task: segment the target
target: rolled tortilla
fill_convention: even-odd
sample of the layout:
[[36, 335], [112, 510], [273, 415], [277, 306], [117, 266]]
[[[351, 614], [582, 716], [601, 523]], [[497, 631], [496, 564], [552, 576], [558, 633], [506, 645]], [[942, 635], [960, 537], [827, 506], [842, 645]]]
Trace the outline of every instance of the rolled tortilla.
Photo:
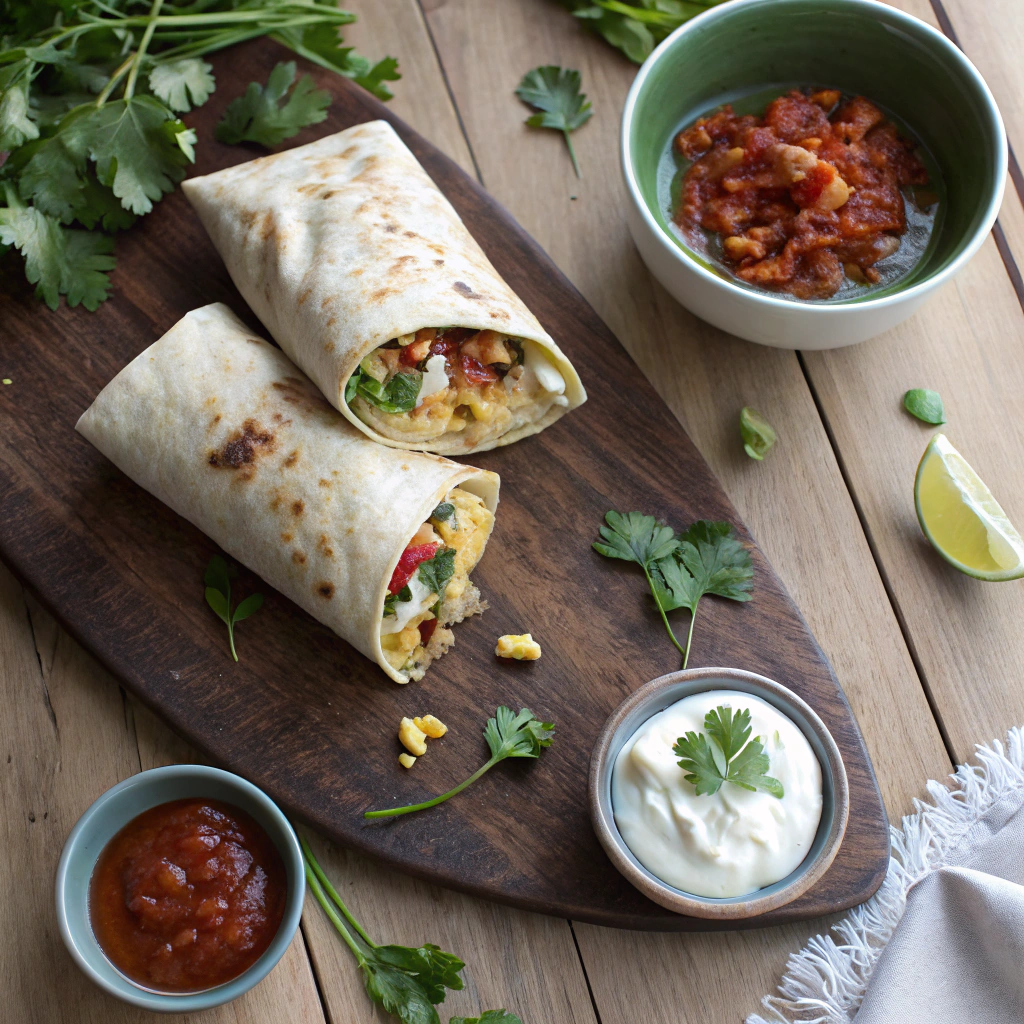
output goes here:
[[[575, 369], [543, 327], [498, 274], [450, 204], [388, 123], [376, 120], [290, 150], [185, 181], [182, 185], [244, 298], [286, 353], [312, 378], [332, 404], [369, 437], [394, 447], [458, 455], [485, 450], [537, 433], [585, 400], [586, 394]], [[434, 360], [432, 374], [425, 358], [400, 367], [419, 389], [416, 408], [400, 413], [385, 411], [348, 383], [363, 365], [376, 381], [397, 369], [364, 359], [390, 343], [406, 345], [437, 328], [462, 328], [460, 340], [480, 330], [487, 344], [472, 346], [474, 365], [450, 358]], [[502, 345], [515, 364], [507, 372], [494, 345]]]
[[470, 558], [474, 566], [484, 549], [498, 498], [498, 475], [463, 466], [434, 455], [397, 451], [372, 442], [349, 426], [282, 352], [250, 332], [224, 304], [213, 304], [191, 312], [114, 377], [83, 415], [75, 428], [126, 474], [212, 538], [222, 548], [378, 664], [397, 683], [421, 677], [427, 664], [453, 642], [446, 625], [484, 607], [467, 574], [456, 600], [443, 602], [441, 624], [409, 665], [392, 666], [382, 649], [381, 630], [385, 596], [401, 556], [436, 507], [456, 492], [477, 513], [481, 526]]

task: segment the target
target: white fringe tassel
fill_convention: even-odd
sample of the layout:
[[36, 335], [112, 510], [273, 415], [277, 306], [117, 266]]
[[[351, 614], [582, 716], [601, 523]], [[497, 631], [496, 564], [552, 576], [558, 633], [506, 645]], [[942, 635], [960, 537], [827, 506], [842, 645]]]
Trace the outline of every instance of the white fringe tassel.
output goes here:
[[978, 766], [958, 766], [950, 787], [932, 780], [926, 786], [933, 803], [914, 800], [915, 813], [903, 818], [901, 831], [891, 827], [891, 855], [886, 877], [877, 893], [831, 929], [839, 937], [817, 935], [799, 952], [790, 957], [777, 995], [768, 995], [761, 1001], [768, 1017], [751, 1014], [745, 1024], [851, 1024], [862, 1002], [874, 965], [902, 916], [910, 886], [946, 863], [972, 827], [999, 800], [1024, 787], [1024, 729], [1017, 727], [1008, 732], [1005, 752], [1001, 742], [977, 746]]

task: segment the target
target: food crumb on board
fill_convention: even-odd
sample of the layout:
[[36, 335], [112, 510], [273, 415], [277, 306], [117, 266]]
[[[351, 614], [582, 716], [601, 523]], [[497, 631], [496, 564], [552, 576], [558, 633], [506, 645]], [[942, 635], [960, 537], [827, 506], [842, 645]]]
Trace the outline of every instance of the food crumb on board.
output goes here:
[[[447, 726], [433, 715], [426, 715], [413, 718], [403, 717], [401, 721], [398, 733], [398, 738], [410, 755], [421, 756], [426, 753], [426, 738], [436, 739], [444, 736], [448, 731]], [[406, 768], [412, 766], [401, 761]]]
[[8, 378], [3, 378], [2, 382], [4, 386], [5, 385], [11, 385], [12, 383], [12, 379]]
[[499, 638], [494, 652], [498, 657], [519, 660], [538, 660], [541, 656], [541, 645], [533, 639], [530, 633], [519, 635], [505, 635]]
[[399, 755], [398, 760], [403, 767], [407, 769], [411, 768], [416, 762], [417, 758], [407, 753], [404, 752]]

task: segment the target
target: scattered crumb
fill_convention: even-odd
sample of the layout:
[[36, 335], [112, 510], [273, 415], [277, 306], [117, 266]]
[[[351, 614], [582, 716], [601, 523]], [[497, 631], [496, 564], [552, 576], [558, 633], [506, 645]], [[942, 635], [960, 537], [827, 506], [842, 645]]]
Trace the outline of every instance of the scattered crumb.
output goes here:
[[399, 755], [398, 760], [403, 767], [407, 769], [411, 768], [416, 762], [417, 758], [407, 753], [404, 752]]
[[414, 723], [427, 737], [434, 738], [439, 738], [445, 735], [448, 730], [445, 724], [432, 715], [427, 715], [422, 717], [416, 717], [413, 719]]
[[3, 378], [2, 382], [4, 386], [5, 385], [11, 385], [12, 383], [12, 379], [8, 378]]
[[530, 633], [519, 635], [505, 635], [499, 638], [494, 652], [498, 657], [519, 660], [538, 660], [541, 656], [541, 645], [533, 639]]

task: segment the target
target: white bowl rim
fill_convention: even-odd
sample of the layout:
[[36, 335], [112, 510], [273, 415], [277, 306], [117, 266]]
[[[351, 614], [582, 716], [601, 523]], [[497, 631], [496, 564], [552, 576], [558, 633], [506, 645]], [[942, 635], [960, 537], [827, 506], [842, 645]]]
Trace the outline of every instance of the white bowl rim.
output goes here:
[[653, 67], [678, 39], [701, 25], [742, 7], [779, 2], [775, 0], [730, 0], [712, 7], [687, 21], [663, 40], [643, 63], [632, 84], [624, 104], [620, 133], [620, 154], [622, 170], [630, 196], [647, 226], [666, 250], [709, 285], [729, 295], [787, 311], [799, 309], [822, 318], [849, 315], [856, 310], [876, 310], [924, 297], [956, 274], [971, 260], [988, 236], [999, 214], [1005, 190], [1008, 165], [1008, 144], [1002, 116], [989, 87], [976, 67], [959, 47], [940, 31], [927, 23], [880, 0], [842, 0], [842, 6], [862, 8], [916, 29], [931, 37], [978, 87], [990, 109], [997, 128], [996, 151], [996, 183], [984, 218], [958, 256], [939, 272], [905, 289], [886, 296], [822, 304], [770, 295], [719, 276], [704, 267], [670, 239], [652, 215], [636, 180], [629, 143], [635, 108], [641, 90]]
[[[246, 779], [225, 770], [202, 764], [170, 764], [135, 773], [101, 794], [79, 818], [64, 844], [55, 878], [55, 897], [59, 931], [66, 948], [81, 970], [94, 984], [121, 1001], [151, 1011], [169, 1013], [196, 1013], [229, 1002], [255, 987], [278, 964], [290, 945], [299, 924], [305, 900], [304, 857], [293, 827], [276, 803], [264, 792]], [[124, 988], [113, 985], [90, 964], [79, 948], [78, 934], [69, 925], [65, 894], [68, 873], [78, 841], [94, 816], [125, 790], [175, 775], [189, 775], [221, 782], [245, 793], [264, 806], [270, 816], [277, 819], [291, 848], [281, 854], [286, 863], [291, 859], [298, 867], [296, 893], [290, 893], [284, 916], [271, 945], [281, 945], [278, 954], [267, 957], [271, 947], [252, 965], [238, 976], [220, 985], [197, 991], [180, 993], [152, 991], [137, 985], [111, 966], [127, 982]], [[287, 942], [279, 943], [279, 939], [286, 934]]]

